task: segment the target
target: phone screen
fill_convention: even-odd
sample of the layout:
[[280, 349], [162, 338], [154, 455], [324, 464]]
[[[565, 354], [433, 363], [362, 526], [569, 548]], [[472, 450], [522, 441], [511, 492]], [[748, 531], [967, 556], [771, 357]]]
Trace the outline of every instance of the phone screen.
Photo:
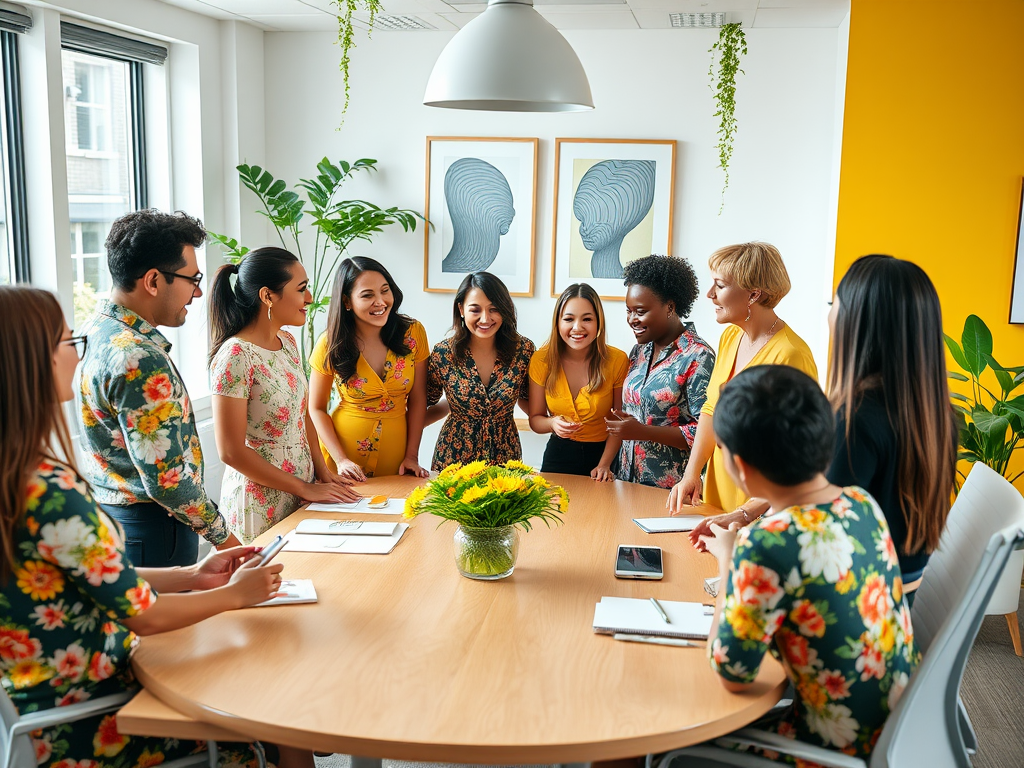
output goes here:
[[662, 573], [662, 552], [660, 548], [648, 547], [621, 546], [618, 550], [616, 566], [616, 571], [628, 571], [640, 573], [657, 574]]

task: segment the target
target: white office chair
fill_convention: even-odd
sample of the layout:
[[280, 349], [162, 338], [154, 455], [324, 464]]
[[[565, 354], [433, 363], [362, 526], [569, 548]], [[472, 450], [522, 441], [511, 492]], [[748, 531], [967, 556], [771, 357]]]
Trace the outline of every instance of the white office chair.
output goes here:
[[[1014, 549], [1024, 542], [1024, 498], [1010, 483], [985, 465], [975, 463], [952, 508], [937, 551], [932, 555], [912, 610], [913, 631], [924, 658], [884, 728], [868, 762], [838, 752], [755, 729], [743, 729], [710, 743], [670, 752], [656, 763], [662, 767], [679, 758], [672, 768], [695, 768], [707, 766], [740, 766], [744, 768], [767, 768], [779, 765], [760, 756], [726, 748], [742, 745], [764, 748], [834, 768], [900, 768], [919, 765], [931, 768], [968, 768], [977, 742], [958, 695], [966, 662], [995, 586]], [[654, 768], [655, 760], [649, 755], [646, 768]]]
[[[135, 695], [134, 691], [120, 693], [61, 707], [57, 707], [22, 715], [17, 710], [5, 690], [0, 685], [0, 718], [3, 728], [0, 734], [0, 748], [5, 756], [0, 768], [37, 768], [36, 758], [29, 734], [35, 730], [73, 722], [93, 716], [117, 711]], [[160, 768], [189, 768], [206, 764], [211, 768], [218, 768], [218, 752], [216, 742], [207, 741], [208, 751], [164, 763]], [[267, 768], [262, 758], [262, 747], [256, 749], [260, 768]]]

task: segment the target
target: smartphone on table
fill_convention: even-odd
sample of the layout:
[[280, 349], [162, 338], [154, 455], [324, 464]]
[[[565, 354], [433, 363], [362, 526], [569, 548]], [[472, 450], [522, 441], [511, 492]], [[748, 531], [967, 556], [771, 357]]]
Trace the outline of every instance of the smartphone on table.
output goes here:
[[619, 545], [617, 554], [615, 568], [615, 574], [616, 578], [658, 580], [664, 577], [662, 551], [661, 547], [645, 546]]

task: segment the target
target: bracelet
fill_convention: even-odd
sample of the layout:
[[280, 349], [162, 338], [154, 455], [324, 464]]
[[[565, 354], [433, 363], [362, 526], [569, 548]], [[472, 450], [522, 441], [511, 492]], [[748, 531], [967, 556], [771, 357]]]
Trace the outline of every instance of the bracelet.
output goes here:
[[745, 524], [749, 525], [751, 521], [748, 515], [748, 511], [741, 505], [736, 511], [740, 512], [743, 518]]

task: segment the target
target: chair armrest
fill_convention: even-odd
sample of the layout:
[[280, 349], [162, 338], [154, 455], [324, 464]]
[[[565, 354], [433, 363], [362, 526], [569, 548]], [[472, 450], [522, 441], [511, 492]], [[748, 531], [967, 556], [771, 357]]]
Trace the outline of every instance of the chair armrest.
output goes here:
[[733, 744], [751, 746], [770, 750], [831, 768], [868, 768], [864, 760], [833, 750], [797, 741], [776, 733], [746, 728], [715, 740], [715, 744], [726, 745]]
[[38, 729], [51, 727], [55, 725], [74, 722], [92, 716], [118, 710], [135, 696], [136, 691], [128, 691], [78, 703], [20, 715], [18, 722], [14, 725], [10, 732], [12, 738]]

